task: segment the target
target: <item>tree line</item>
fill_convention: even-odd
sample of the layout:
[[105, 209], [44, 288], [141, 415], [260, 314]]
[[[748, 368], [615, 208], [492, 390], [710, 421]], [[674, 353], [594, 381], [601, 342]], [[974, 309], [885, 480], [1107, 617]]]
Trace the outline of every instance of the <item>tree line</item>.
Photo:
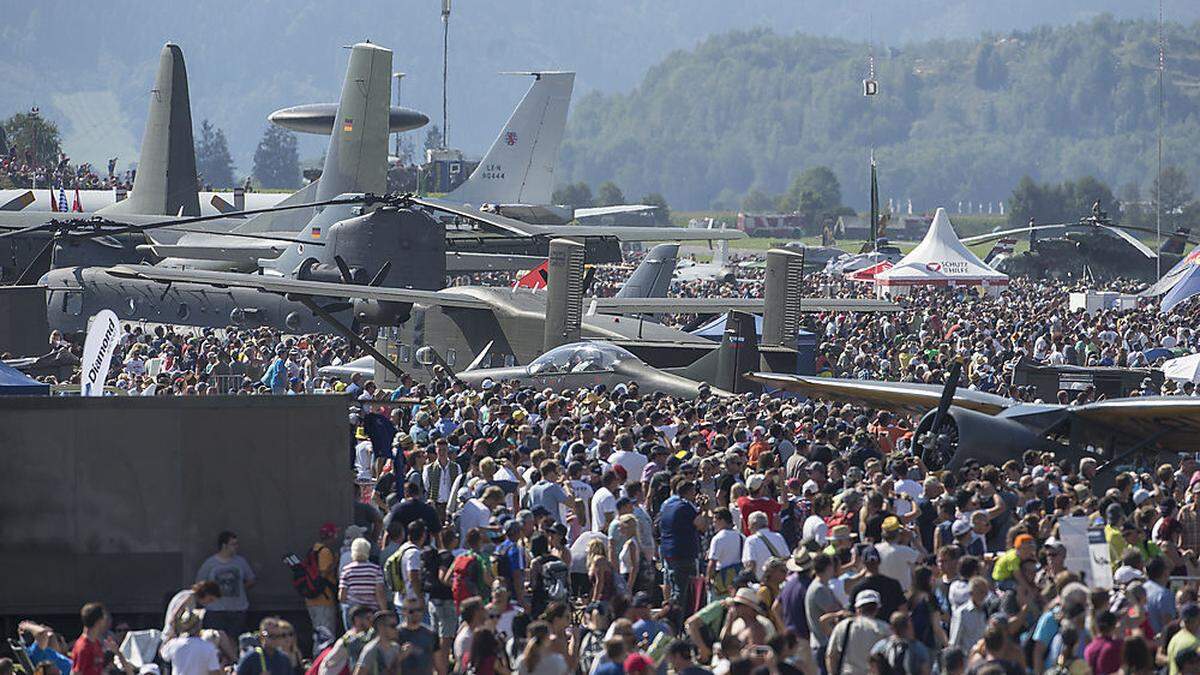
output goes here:
[[[780, 195], [809, 167], [828, 166], [844, 187], [844, 200], [861, 210], [867, 207], [871, 148], [879, 162], [881, 196], [912, 200], [921, 211], [957, 201], [1002, 200], [1027, 173], [1035, 181], [1057, 182], [1088, 174], [1109, 185], [1150, 184], [1157, 169], [1155, 137], [1158, 125], [1157, 24], [1102, 16], [1076, 25], [983, 35], [976, 40], [937, 40], [874, 50], [878, 96], [863, 97], [861, 80], [867, 75], [868, 45], [836, 39], [776, 34], [768, 30], [739, 31], [711, 37], [692, 50], [673, 53], [649, 71], [630, 93], [583, 96], [574, 107], [561, 157], [562, 177], [569, 182], [612, 180], [632, 191], [661, 193], [678, 208], [737, 208], [745, 200]], [[1200, 142], [1200, 61], [1200, 25], [1166, 25], [1165, 130], [1167, 160], [1193, 177], [1200, 176], [1200, 156], [1184, 151]]]

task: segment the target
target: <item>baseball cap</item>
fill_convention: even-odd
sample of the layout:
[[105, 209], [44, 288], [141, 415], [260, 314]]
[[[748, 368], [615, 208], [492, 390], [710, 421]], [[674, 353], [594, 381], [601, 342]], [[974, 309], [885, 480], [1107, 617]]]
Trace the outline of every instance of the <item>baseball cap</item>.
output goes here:
[[898, 517], [894, 516], [888, 516], [882, 521], [881, 529], [886, 532], [895, 531], [901, 529], [901, 523]]
[[966, 520], [956, 520], [951, 529], [954, 537], [963, 536], [972, 530], [971, 526]]
[[332, 522], [324, 522], [319, 529], [319, 536], [323, 538], [336, 536], [337, 532], [337, 526]]
[[624, 661], [623, 668], [625, 673], [646, 672], [651, 672], [654, 668], [654, 662], [646, 655], [639, 653], [630, 654]]
[[859, 592], [855, 599], [855, 608], [859, 608], [868, 605], [873, 604], [877, 605], [881, 604], [881, 596], [876, 590], [867, 589]]
[[874, 545], [869, 545], [864, 547], [861, 555], [864, 562], [873, 562], [877, 563], [881, 561], [880, 553]]
[[746, 486], [752, 492], [762, 487], [765, 480], [764, 474], [753, 474], [747, 479]]
[[648, 608], [651, 606], [650, 595], [645, 592], [638, 592], [634, 594], [631, 602], [631, 606], [637, 608]]

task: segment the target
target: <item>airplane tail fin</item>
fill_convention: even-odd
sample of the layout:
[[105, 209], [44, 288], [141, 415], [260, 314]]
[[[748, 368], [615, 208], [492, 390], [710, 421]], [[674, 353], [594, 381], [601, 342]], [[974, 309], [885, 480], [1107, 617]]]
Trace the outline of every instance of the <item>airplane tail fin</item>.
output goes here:
[[110, 214], [180, 215], [197, 217], [200, 213], [195, 156], [186, 69], [181, 48], [168, 42], [161, 51], [160, 62], [150, 100], [133, 189], [128, 198], [103, 208], [99, 212]]
[[370, 43], [359, 43], [352, 47], [336, 116], [316, 194], [316, 200], [321, 201], [334, 198], [341, 194], [364, 192], [383, 194], [386, 190], [387, 152], [393, 51]]
[[735, 393], [742, 393], [758, 390], [759, 386], [744, 379], [744, 375], [759, 369], [760, 359], [758, 348], [756, 320], [754, 314], [732, 311], [727, 314], [725, 329], [720, 346], [717, 351], [717, 368], [714, 386]]
[[1163, 242], [1159, 251], [1160, 254], [1167, 254], [1182, 255], [1186, 248], [1188, 235], [1190, 235], [1190, 228], [1184, 227], [1180, 227]]
[[743, 375], [760, 369], [756, 317], [752, 314], [731, 310], [727, 315], [721, 342], [718, 348], [686, 367], [668, 371], [693, 380], [707, 382], [713, 386], [734, 393], [742, 393], [759, 390], [759, 385], [745, 380]]
[[764, 286], [763, 343], [771, 345], [794, 346], [800, 329], [804, 255], [800, 252], [787, 249], [772, 249], [767, 252]]
[[619, 298], [627, 297], [634, 298], [655, 298], [666, 297], [678, 259], [679, 243], [664, 243], [654, 246], [615, 295]]
[[983, 261], [986, 264], [991, 264], [994, 259], [1001, 255], [1012, 255], [1016, 242], [1016, 238], [1006, 237], [996, 241], [992, 248], [985, 257]]
[[475, 205], [488, 204], [522, 204], [547, 205], [551, 202], [557, 158], [564, 131], [574, 80], [574, 72], [534, 72], [535, 80], [504, 126], [479, 165], [465, 182], [447, 195], [455, 200]]

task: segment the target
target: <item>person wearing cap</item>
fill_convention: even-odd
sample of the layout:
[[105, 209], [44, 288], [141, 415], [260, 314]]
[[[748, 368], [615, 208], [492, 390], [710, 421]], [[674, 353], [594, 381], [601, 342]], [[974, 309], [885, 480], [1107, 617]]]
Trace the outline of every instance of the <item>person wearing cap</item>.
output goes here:
[[167, 640], [159, 650], [160, 656], [172, 666], [172, 672], [177, 675], [217, 675], [223, 672], [221, 668], [218, 650], [211, 642], [200, 637], [201, 616], [198, 612], [188, 609], [181, 613], [175, 622], [174, 631], [175, 637]]
[[767, 481], [765, 475], [756, 473], [751, 475], [746, 481], [746, 487], [749, 493], [747, 496], [738, 497], [735, 502], [742, 521], [741, 525], [743, 534], [750, 536], [754, 531], [750, 525], [749, 517], [754, 513], [761, 512], [766, 516], [770, 529], [777, 532], [779, 528], [779, 516], [784, 506], [786, 499], [786, 494], [779, 499], [771, 499], [767, 493]]
[[832, 631], [828, 643], [828, 647], [825, 659], [826, 671], [830, 675], [862, 675], [871, 672], [869, 653], [876, 644], [892, 635], [891, 627], [885, 622], [877, 618], [882, 603], [878, 592], [871, 590], [865, 590], [857, 594], [854, 600], [855, 616], [841, 620]]
[[1036, 542], [1030, 534], [1019, 534], [1013, 541], [1013, 547], [997, 557], [993, 565], [992, 578], [1001, 589], [1012, 590], [1021, 578], [1017, 573], [1022, 563], [1027, 560], [1036, 560], [1037, 554]]
[[875, 547], [881, 557], [880, 573], [898, 580], [902, 589], [906, 594], [911, 586], [912, 572], [914, 565], [923, 557], [914, 548], [903, 543], [902, 536], [907, 537], [911, 535], [898, 517], [893, 515], [885, 518], [881, 525], [882, 541]]
[[873, 590], [880, 596], [882, 604], [879, 612], [889, 614], [903, 606], [906, 600], [905, 595], [899, 581], [894, 578], [880, 573], [881, 557], [876, 545], [864, 544], [858, 550], [858, 558], [854, 564], [861, 564], [862, 568], [858, 573], [844, 579], [844, 589], [852, 606], [858, 594], [867, 590]]
[[1180, 608], [1180, 616], [1181, 628], [1170, 640], [1167, 647], [1167, 653], [1169, 668], [1169, 675], [1178, 675], [1180, 670], [1176, 662], [1181, 653], [1200, 650], [1200, 610], [1200, 606], [1195, 603], [1189, 603]]
[[779, 533], [771, 531], [768, 525], [768, 517], [766, 513], [761, 511], [756, 511], [749, 516], [749, 526], [752, 532], [746, 539], [743, 550], [742, 559], [743, 568], [753, 573], [761, 581], [766, 562], [773, 558], [784, 558], [790, 554], [790, 550], [783, 537]]
[[319, 595], [304, 600], [314, 630], [324, 626], [333, 636], [337, 631], [337, 603], [338, 561], [334, 549], [338, 544], [338, 527], [332, 522], [326, 522], [318, 529], [318, 540], [313, 545], [308, 555], [314, 558], [319, 576], [323, 585]]

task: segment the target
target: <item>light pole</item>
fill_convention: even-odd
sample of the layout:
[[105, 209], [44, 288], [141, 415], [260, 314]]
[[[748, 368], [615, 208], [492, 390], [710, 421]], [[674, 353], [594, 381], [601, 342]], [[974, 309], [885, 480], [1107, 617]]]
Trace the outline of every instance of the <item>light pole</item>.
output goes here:
[[[32, 137], [32, 153], [33, 171], [32, 188], [37, 189], [36, 185], [38, 161], [38, 131], [40, 116], [40, 110], [36, 105], [31, 108], [30, 112]], [[53, 201], [53, 194], [51, 198]]]
[[[393, 76], [396, 80], [396, 105], [400, 106], [401, 88], [401, 82], [406, 73], [402, 72], [394, 72]], [[397, 158], [400, 158], [401, 146], [401, 133], [397, 132], [395, 136], [395, 154]]]
[[447, 96], [448, 52], [448, 25], [451, 9], [451, 4], [452, 0], [442, 0], [442, 11], [441, 15], [444, 29], [443, 34], [443, 114], [442, 137], [442, 148], [448, 148]]

